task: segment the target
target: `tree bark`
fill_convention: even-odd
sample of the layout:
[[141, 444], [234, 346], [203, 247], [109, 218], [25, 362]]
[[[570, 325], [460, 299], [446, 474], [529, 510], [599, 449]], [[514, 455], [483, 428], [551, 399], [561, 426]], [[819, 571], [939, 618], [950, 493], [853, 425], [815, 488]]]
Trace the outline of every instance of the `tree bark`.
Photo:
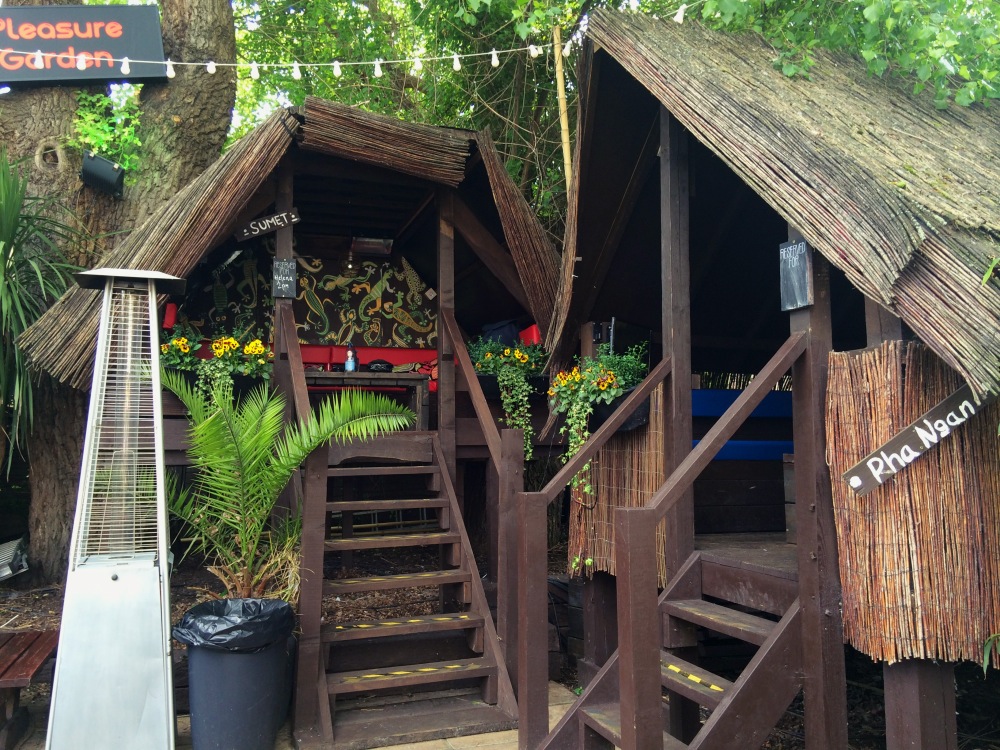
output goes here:
[[[68, 257], [83, 265], [93, 266], [101, 254], [111, 248], [218, 158], [229, 128], [236, 91], [236, 70], [223, 66], [213, 75], [200, 66], [178, 66], [176, 77], [163, 84], [147, 84], [142, 88], [139, 137], [143, 142], [137, 174], [127, 177], [123, 201], [85, 188], [78, 177], [82, 157], [65, 145], [72, 135], [76, 103], [75, 90], [61, 86], [13, 92], [5, 97], [0, 112], [0, 143], [5, 143], [13, 159], [25, 158], [29, 168], [29, 189], [33, 195], [57, 195], [59, 204], [72, 209], [80, 226], [99, 238], [82, 247], [66, 248]], [[29, 437], [31, 503], [29, 520], [31, 569], [47, 581], [60, 580], [64, 575], [75, 504], [86, 417], [87, 395], [42, 376], [36, 397], [34, 433]], [[232, 9], [228, 0], [162, 0], [160, 4], [165, 55], [177, 62], [235, 62], [236, 54]], [[8, 5], [65, 5], [65, 0], [8, 0]]]

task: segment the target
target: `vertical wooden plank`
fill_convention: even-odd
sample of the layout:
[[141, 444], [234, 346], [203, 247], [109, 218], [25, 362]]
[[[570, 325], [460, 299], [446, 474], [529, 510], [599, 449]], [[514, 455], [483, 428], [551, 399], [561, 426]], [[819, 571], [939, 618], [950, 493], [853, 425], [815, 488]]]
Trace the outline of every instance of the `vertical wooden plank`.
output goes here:
[[924, 660], [907, 660], [894, 664], [885, 664], [883, 668], [884, 682], [887, 750], [921, 750], [928, 747], [937, 750], [958, 750], [954, 664]]
[[548, 732], [547, 549], [547, 505], [537, 495], [522, 492], [517, 494], [519, 538], [518, 561], [519, 580], [518, 593], [518, 627], [521, 638], [518, 643], [518, 750], [533, 750], [538, 747]]
[[518, 594], [518, 511], [516, 498], [524, 489], [524, 454], [523, 433], [519, 430], [501, 430], [501, 465], [497, 473], [492, 465], [487, 466], [487, 474], [498, 473], [496, 526], [490, 528], [491, 540], [496, 537], [497, 568], [496, 572], [497, 590], [497, 630], [512, 685], [518, 689], [518, 619], [516, 613]]
[[[456, 441], [456, 426], [455, 398], [456, 376], [454, 364], [454, 344], [445, 327], [441, 326], [439, 330], [438, 361], [438, 432], [444, 458], [453, 483], [457, 480], [455, 473]], [[439, 222], [437, 246], [438, 264], [438, 309], [454, 309], [455, 302], [454, 255], [455, 232], [454, 217], [454, 191], [442, 188], [437, 195]]]
[[900, 319], [891, 312], [873, 300], [865, 296], [865, 316], [868, 347], [876, 346], [885, 341], [902, 340], [902, 324]]
[[[672, 372], [665, 384], [665, 435], [664, 475], [668, 477], [692, 449], [691, 346], [689, 232], [689, 171], [687, 138], [680, 125], [665, 107], [660, 108], [660, 186], [662, 330], [664, 357], [672, 361]], [[681, 568], [694, 549], [693, 485], [666, 515], [666, 540], [665, 547], [666, 581], [670, 581]], [[698, 704], [674, 693], [669, 703], [670, 734], [686, 739], [693, 737], [700, 725]]]
[[[795, 451], [795, 485], [799, 582], [799, 596], [802, 607], [805, 728], [807, 748], [829, 750], [847, 747], [846, 682], [837, 548], [829, 471], [825, 459], [825, 433], [824, 424], [828, 354], [832, 347], [830, 304], [829, 264], [818, 253], [814, 258], [814, 305], [790, 314], [791, 331], [807, 331], [810, 344], [793, 366], [793, 432]], [[790, 227], [789, 240], [799, 240], [801, 235]]]
[[597, 673], [604, 665], [618, 646], [618, 634], [616, 577], [604, 572], [597, 572], [591, 577], [583, 580], [582, 602], [584, 635], [584, 657], [577, 662], [578, 679], [581, 685], [586, 687]]
[[645, 508], [618, 508], [615, 512], [615, 554], [618, 583], [619, 667], [622, 747], [637, 750], [649, 750], [662, 748], [660, 661], [659, 654], [660, 635], [657, 599], [657, 568], [649, 562], [655, 559], [656, 548], [655, 537], [656, 526], [654, 514]]
[[[320, 704], [320, 693], [316, 685], [324, 682], [322, 648], [320, 633], [322, 610], [323, 558], [325, 534], [327, 467], [329, 448], [325, 444], [310, 455], [305, 465], [304, 502], [302, 517], [302, 538], [301, 542], [299, 616], [301, 631], [297, 651], [297, 661], [294, 724], [296, 736], [315, 736], [325, 723], [320, 716], [320, 711], [326, 712], [328, 707]], [[330, 736], [323, 738], [330, 741], [334, 738]]]
[[[293, 188], [293, 168], [290, 159], [286, 158], [279, 163], [277, 178], [278, 182], [275, 203], [277, 212], [286, 212], [292, 210], [294, 201]], [[291, 362], [286, 366], [279, 361], [274, 373], [274, 383], [277, 390], [285, 394], [286, 400], [284, 419], [286, 423], [291, 422], [293, 415]], [[285, 350], [291, 342], [283, 341], [279, 350], [278, 346], [279, 340], [286, 335], [278, 324], [282, 317], [286, 317], [289, 321], [294, 321], [291, 298], [275, 298], [274, 325], [272, 332], [276, 353]], [[294, 258], [293, 243], [293, 225], [287, 225], [279, 228], [276, 233], [276, 258], [285, 260]], [[292, 511], [295, 503], [294, 483], [289, 483], [281, 493], [275, 512], [275, 517], [282, 516]]]

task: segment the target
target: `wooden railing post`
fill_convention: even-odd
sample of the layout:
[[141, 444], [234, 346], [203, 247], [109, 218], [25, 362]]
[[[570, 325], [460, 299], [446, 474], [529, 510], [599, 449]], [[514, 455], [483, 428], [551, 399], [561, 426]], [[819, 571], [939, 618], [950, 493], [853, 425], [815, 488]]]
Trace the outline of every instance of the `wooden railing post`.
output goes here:
[[498, 469], [498, 511], [496, 515], [496, 525], [489, 533], [497, 535], [497, 627], [501, 649], [505, 659], [512, 684], [517, 688], [518, 640], [517, 603], [518, 591], [518, 509], [516, 498], [524, 489], [524, 444], [522, 430], [503, 430], [501, 434], [501, 459]]
[[623, 747], [638, 750], [649, 750], [662, 747], [661, 692], [660, 688], [659, 647], [661, 643], [657, 599], [657, 568], [655, 561], [656, 546], [655, 542], [656, 512], [649, 509], [620, 507], [615, 510], [615, 546], [619, 631], [619, 663], [621, 734]]
[[518, 593], [518, 614], [520, 638], [518, 644], [518, 750], [533, 750], [539, 746], [548, 732], [547, 551], [547, 503], [535, 493], [522, 493], [517, 494], [519, 536], [518, 553], [519, 580]]

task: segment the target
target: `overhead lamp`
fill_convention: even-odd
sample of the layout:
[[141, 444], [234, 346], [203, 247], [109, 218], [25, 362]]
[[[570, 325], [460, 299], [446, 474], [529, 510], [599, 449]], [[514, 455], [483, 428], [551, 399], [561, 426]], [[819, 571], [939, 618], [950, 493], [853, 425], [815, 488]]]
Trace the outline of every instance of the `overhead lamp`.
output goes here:
[[85, 184], [102, 192], [110, 194], [117, 199], [122, 199], [125, 174], [125, 170], [118, 164], [91, 151], [84, 154], [80, 178]]

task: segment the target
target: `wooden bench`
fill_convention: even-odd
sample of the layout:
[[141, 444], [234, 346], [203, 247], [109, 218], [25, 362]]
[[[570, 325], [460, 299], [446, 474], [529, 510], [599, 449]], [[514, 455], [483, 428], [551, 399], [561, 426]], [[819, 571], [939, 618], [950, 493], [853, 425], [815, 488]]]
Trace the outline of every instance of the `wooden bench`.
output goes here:
[[48, 659], [54, 654], [58, 640], [58, 631], [0, 631], [0, 708], [0, 750], [12, 750], [25, 732], [28, 722], [28, 715], [25, 708], [19, 706], [20, 689], [34, 683]]

